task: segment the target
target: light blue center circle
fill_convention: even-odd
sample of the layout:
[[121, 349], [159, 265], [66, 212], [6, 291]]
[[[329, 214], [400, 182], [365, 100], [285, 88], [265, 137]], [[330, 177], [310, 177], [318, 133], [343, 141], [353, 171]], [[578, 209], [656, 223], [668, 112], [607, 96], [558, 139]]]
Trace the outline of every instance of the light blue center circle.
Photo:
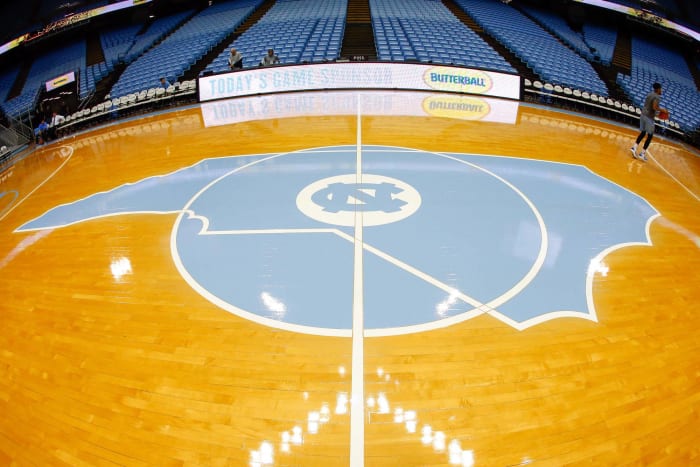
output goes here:
[[[189, 215], [181, 216], [175, 227], [175, 251], [188, 282], [208, 299], [234, 313], [272, 326], [314, 333], [318, 330], [351, 330], [352, 324], [355, 262], [353, 241], [354, 227], [333, 226], [310, 218], [296, 208], [296, 197], [306, 187], [323, 179], [354, 173], [358, 154], [353, 146], [290, 153], [233, 172], [209, 185], [188, 204]], [[542, 240], [533, 211], [523, 198], [503, 181], [478, 167], [428, 152], [401, 150], [373, 145], [362, 149], [362, 172], [402, 181], [419, 191], [422, 202], [420, 209], [409, 217], [390, 224], [365, 227], [361, 286], [365, 329], [383, 329], [425, 325], [473, 310], [474, 306], [448, 291], [453, 290], [484, 304], [508, 291], [529, 272]], [[364, 189], [366, 203], [362, 211], [372, 210], [375, 199], [366, 196], [368, 186], [323, 187], [323, 198], [331, 188], [349, 193], [354, 189]], [[514, 241], [523, 225], [535, 226], [534, 233]], [[390, 210], [392, 204], [376, 199], [376, 209]], [[342, 210], [350, 207], [334, 202], [327, 209]], [[523, 256], [522, 248], [535, 253]]]

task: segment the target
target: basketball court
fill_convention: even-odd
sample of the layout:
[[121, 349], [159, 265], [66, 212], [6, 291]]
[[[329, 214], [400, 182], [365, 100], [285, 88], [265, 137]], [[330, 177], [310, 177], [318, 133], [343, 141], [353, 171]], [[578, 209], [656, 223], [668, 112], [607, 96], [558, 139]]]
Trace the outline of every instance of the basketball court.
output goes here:
[[337, 465], [398, 466], [451, 465], [690, 465], [699, 461], [700, 376], [698, 362], [700, 315], [700, 159], [695, 151], [657, 135], [645, 164], [629, 153], [637, 128], [514, 101], [420, 92], [340, 91], [259, 96], [202, 104], [129, 119], [70, 136], [40, 148], [0, 173], [0, 281], [2, 293], [0, 347], [0, 465]]

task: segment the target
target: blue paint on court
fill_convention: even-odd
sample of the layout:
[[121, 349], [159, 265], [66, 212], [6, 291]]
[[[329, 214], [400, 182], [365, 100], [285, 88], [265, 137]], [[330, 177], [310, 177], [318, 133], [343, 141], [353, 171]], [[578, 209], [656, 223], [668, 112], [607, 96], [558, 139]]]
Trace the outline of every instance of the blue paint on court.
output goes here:
[[490, 304], [487, 311], [513, 325], [534, 322], [557, 311], [591, 315], [588, 278], [594, 257], [622, 243], [647, 243], [647, 221], [658, 213], [645, 200], [579, 166], [507, 157], [433, 153], [408, 149], [363, 145], [361, 172], [366, 178], [361, 185], [346, 181], [356, 173], [357, 149], [353, 146], [313, 149], [286, 154], [209, 159], [170, 174], [149, 178], [55, 208], [20, 227], [17, 231], [60, 227], [94, 218], [136, 212], [182, 212], [173, 234], [175, 258], [185, 279], [206, 298], [235, 313], [240, 311], [280, 322], [315, 328], [350, 330], [352, 326], [354, 225], [342, 221], [359, 209], [365, 217], [362, 281], [365, 329], [381, 329], [430, 324]]

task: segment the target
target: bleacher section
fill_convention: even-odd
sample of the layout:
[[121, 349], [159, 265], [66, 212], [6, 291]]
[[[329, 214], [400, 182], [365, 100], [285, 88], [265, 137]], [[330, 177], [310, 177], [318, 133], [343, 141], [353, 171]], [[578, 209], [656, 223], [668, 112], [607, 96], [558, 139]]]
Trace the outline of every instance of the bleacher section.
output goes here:
[[342, 41], [348, 0], [332, 0], [321, 2], [310, 0], [279, 0], [259, 21], [233, 42], [206, 67], [205, 72], [219, 72], [228, 70], [228, 59], [230, 48], [235, 47], [244, 55], [244, 68], [257, 66], [268, 48], [273, 48], [282, 63], [319, 62], [338, 58]]
[[[494, 0], [367, 0], [378, 60], [450, 64], [516, 73], [504, 55], [519, 66], [527, 98], [591, 112], [634, 123], [653, 82], [663, 84], [662, 106], [672, 111], [668, 129], [697, 141], [700, 130], [700, 63], [690, 50], [671, 40], [667, 46], [659, 34], [646, 35], [592, 18], [576, 31], [561, 16], [546, 9]], [[245, 68], [257, 67], [268, 48], [273, 48], [283, 64], [331, 61], [339, 58], [349, 0], [228, 0], [216, 2], [195, 14], [195, 9], [133, 25], [134, 18], [121, 17], [124, 22], [105, 27], [96, 23], [88, 33], [90, 49], [85, 40], [52, 42], [56, 49], [37, 56], [30, 52], [23, 64], [8, 60], [0, 72], [0, 106], [12, 118], [34, 111], [45, 81], [74, 70], [78, 81], [80, 106], [67, 116], [67, 128], [146, 110], [150, 104], [163, 106], [193, 101], [196, 91], [195, 74], [215, 55], [202, 73], [228, 71], [229, 50], [234, 47], [243, 53]], [[183, 81], [164, 90], [158, 83], [162, 75], [172, 83]], [[658, 1], [659, 6], [670, 12], [676, 3], [672, 0]], [[88, 51], [92, 65], [86, 66]], [[602, 77], [609, 82], [611, 96]], [[622, 71], [616, 78], [607, 74]]]
[[124, 62], [130, 63], [141, 55], [145, 51], [155, 43], [163, 38], [190, 16], [194, 12], [190, 10], [155, 20], [148, 28], [145, 32], [135, 37], [134, 40], [125, 52]]
[[74, 70], [78, 76], [86, 67], [86, 46], [85, 41], [80, 41], [45, 54], [36, 59], [32, 65], [21, 94], [3, 104], [4, 108], [9, 115], [15, 116], [33, 109], [41, 87], [49, 80]]
[[455, 64], [515, 73], [511, 65], [475, 33], [463, 24], [438, 0], [370, 0], [372, 21], [379, 60], [409, 60], [448, 64]]
[[113, 29], [100, 33], [100, 40], [108, 69], [113, 68], [121, 59], [125, 60], [127, 50], [131, 47], [135, 40], [138, 32], [142, 26], [137, 24]]
[[129, 65], [111, 90], [111, 97], [118, 97], [146, 89], [157, 84], [159, 77], [164, 77], [172, 82], [176, 80], [193, 64], [245, 20], [261, 2], [261, 0], [247, 0], [234, 2], [218, 3], [207, 8], [193, 17], [185, 24], [169, 36], [160, 44]]
[[638, 37], [632, 37], [632, 72], [630, 76], [618, 74], [617, 81], [637, 106], [642, 106], [646, 95], [651, 91], [651, 87], [654, 82], [660, 82], [663, 87], [661, 106], [669, 109], [673, 120], [677, 122], [684, 131], [691, 132], [700, 127], [700, 114], [697, 110], [700, 106], [700, 95], [694, 81], [693, 77], [683, 56], [674, 50]]
[[617, 38], [617, 31], [611, 28], [605, 26], [588, 23], [583, 25], [583, 38], [586, 43], [591, 49], [595, 50], [594, 55], [597, 55], [602, 63], [609, 66], [611, 64]]
[[607, 88], [589, 62], [569, 49], [535, 23], [514, 8], [496, 0], [454, 0], [457, 4], [473, 17], [478, 24], [510, 49], [544, 80], [550, 83], [583, 90], [602, 96], [608, 96]]
[[10, 90], [17, 76], [19, 71], [17, 67], [16, 67], [3, 71], [0, 75], [0, 103], [5, 101]]
[[522, 10], [541, 24], [549, 32], [560, 39], [563, 42], [568, 45], [589, 61], [593, 61], [595, 57], [587, 43], [584, 40], [582, 34], [575, 31], [568, 25], [565, 19], [555, 13], [528, 6], [521, 6]]

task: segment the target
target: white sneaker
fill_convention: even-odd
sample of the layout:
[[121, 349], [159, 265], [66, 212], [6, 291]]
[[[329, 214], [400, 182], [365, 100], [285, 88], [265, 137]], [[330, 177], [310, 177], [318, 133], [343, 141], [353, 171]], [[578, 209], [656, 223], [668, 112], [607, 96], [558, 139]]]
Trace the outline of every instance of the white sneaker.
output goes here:
[[645, 151], [641, 151], [636, 157], [641, 161], [646, 162], [647, 160], [646, 156]]
[[635, 158], [637, 158], [636, 150], [633, 146], [632, 148], [630, 148], [631, 153], [632, 151], [632, 156]]

